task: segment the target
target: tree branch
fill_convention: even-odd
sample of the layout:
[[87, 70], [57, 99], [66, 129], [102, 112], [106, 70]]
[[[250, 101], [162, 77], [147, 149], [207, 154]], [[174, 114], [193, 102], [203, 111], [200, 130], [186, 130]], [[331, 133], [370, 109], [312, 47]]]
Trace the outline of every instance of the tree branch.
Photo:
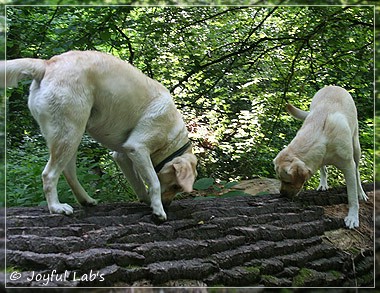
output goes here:
[[129, 59], [129, 63], [133, 65], [134, 55], [135, 55], [130, 39], [120, 28], [115, 25], [114, 24], [114, 28], [119, 32], [122, 37], [126, 39], [128, 48], [130, 54]]
[[203, 23], [203, 22], [207, 22], [206, 21], [222, 15], [227, 13], [243, 9], [244, 9], [248, 8], [244, 6], [240, 7], [234, 7], [230, 9], [228, 9], [210, 16], [204, 18], [187, 24], [183, 27], [179, 29], [179, 33], [180, 32], [188, 28], [188, 27]]
[[39, 44], [39, 46], [34, 57], [39, 57], [41, 52], [41, 49], [46, 47], [44, 46], [43, 45], [43, 44], [46, 38], [46, 33], [48, 29], [49, 29], [52, 22], [56, 16], [60, 7], [61, 6], [56, 6], [56, 8], [52, 16], [47, 22], [44, 30], [40, 35], [42, 34], [43, 37], [42, 38]]

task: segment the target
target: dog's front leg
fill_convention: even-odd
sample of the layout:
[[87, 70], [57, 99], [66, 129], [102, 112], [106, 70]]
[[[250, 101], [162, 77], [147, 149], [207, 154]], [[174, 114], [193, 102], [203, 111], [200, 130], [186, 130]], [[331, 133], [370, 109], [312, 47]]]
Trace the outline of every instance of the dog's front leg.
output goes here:
[[118, 152], [114, 152], [113, 157], [116, 162], [126, 178], [131, 185], [132, 188], [140, 200], [148, 204], [150, 204], [150, 199], [146, 189], [146, 187], [140, 176], [136, 171], [134, 167], [134, 165], [130, 158], [124, 153]]
[[[138, 173], [141, 178], [148, 186], [148, 193], [150, 200], [151, 207], [153, 210], [153, 214], [163, 221], [167, 219], [167, 217], [162, 204], [161, 197], [161, 191], [160, 182], [156, 173], [154, 169], [153, 164], [150, 157], [150, 153], [145, 145], [134, 142], [128, 142], [123, 145], [126, 154], [132, 162], [134, 168]], [[129, 140], [133, 141], [131, 138]]]
[[356, 176], [356, 172], [354, 160], [345, 166], [347, 167], [341, 169], [344, 174], [345, 179], [347, 187], [348, 201], [348, 205], [349, 209], [347, 217], [345, 219], [345, 223], [347, 227], [351, 229], [359, 226], [359, 209], [358, 194]]

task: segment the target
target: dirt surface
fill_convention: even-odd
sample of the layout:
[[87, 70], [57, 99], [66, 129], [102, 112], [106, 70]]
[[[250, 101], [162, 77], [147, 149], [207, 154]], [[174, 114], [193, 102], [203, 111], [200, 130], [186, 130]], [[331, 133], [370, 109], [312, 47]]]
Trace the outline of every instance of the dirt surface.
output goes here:
[[[168, 209], [168, 221], [160, 224], [152, 218], [150, 208], [141, 203], [104, 204], [90, 208], [76, 208], [73, 216], [50, 215], [46, 207], [20, 208], [8, 208], [6, 212], [6, 273], [1, 274], [0, 282], [8, 288], [15, 287], [169, 287], [177, 286], [202, 287], [191, 292], [206, 292], [216, 287], [374, 287], [374, 241], [379, 248], [380, 234], [374, 238], [373, 185], [365, 185], [370, 200], [360, 206], [360, 228], [352, 230], [345, 229], [343, 220], [347, 212], [347, 197], [345, 188], [337, 188], [324, 192], [308, 191], [296, 200], [292, 201], [275, 194], [221, 198], [191, 198], [174, 201]], [[380, 218], [376, 216], [376, 223], [380, 225]], [[380, 258], [376, 253], [376, 265]]]

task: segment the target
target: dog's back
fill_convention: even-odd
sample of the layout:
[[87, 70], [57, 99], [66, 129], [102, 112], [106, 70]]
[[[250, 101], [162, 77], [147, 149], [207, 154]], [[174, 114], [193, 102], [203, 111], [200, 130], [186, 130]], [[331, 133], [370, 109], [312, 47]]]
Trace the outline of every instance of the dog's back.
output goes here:
[[358, 128], [357, 121], [357, 111], [352, 96], [344, 89], [337, 86], [326, 86], [317, 92], [314, 96], [311, 103], [309, 114], [306, 116], [304, 126], [300, 129], [307, 127], [307, 131], [311, 131], [332, 137], [337, 136], [339, 132], [344, 130], [344, 132], [351, 133], [351, 136], [357, 135]]
[[69, 51], [69, 52], [56, 56], [47, 61], [47, 66], [44, 79], [49, 79], [49, 82], [59, 83], [61, 87], [66, 84], [73, 88], [73, 82], [82, 87], [88, 85], [93, 92], [94, 96], [107, 95], [111, 98], [115, 96], [120, 97], [127, 96], [131, 98], [138, 98], [140, 103], [148, 102], [155, 97], [157, 92], [168, 92], [166, 88], [156, 81], [147, 76], [127, 62], [108, 54], [95, 51]]
[[[0, 88], [11, 87], [16, 86], [19, 81], [23, 79], [31, 79], [39, 83], [42, 81], [55, 84], [59, 84], [60, 87], [67, 85], [71, 87], [80, 86], [91, 84], [91, 88], [95, 94], [99, 94], [108, 92], [107, 94], [118, 96], [128, 95], [134, 97], [137, 91], [141, 98], [150, 98], [154, 97], [154, 92], [169, 92], [160, 83], [148, 77], [139, 70], [127, 62], [108, 54], [95, 51], [70, 51], [59, 55], [55, 56], [48, 60], [35, 59], [31, 58], [24, 58], [6, 61], [0, 61]], [[120, 84], [126, 85], [120, 89]]]
[[356, 116], [356, 108], [352, 96], [344, 89], [338, 86], [326, 86], [317, 92], [314, 96], [311, 103], [310, 108], [310, 112], [322, 112], [328, 114], [339, 112], [348, 117]]
[[[119, 148], [129, 132], [134, 129], [145, 114], [157, 116], [164, 115], [170, 117], [175, 121], [180, 116], [168, 90], [158, 82], [150, 78], [127, 62], [108, 54], [95, 51], [71, 51], [55, 56], [48, 60], [33, 59], [27, 58], [12, 60], [0, 63], [0, 80], [6, 80], [7, 86], [15, 86], [20, 79], [33, 79], [29, 97], [29, 107], [36, 120], [42, 123], [41, 117], [57, 105], [65, 118], [87, 113], [86, 129], [93, 137], [106, 146], [114, 150]], [[109, 129], [112, 129], [112, 135], [109, 134]], [[182, 123], [179, 127], [185, 127]]]

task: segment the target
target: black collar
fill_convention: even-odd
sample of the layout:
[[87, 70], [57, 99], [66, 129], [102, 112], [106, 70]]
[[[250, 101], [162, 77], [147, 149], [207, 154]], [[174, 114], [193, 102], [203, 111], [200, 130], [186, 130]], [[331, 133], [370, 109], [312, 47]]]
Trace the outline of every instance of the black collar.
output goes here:
[[175, 158], [182, 155], [186, 150], [187, 149], [191, 146], [191, 142], [189, 140], [186, 144], [172, 154], [162, 161], [156, 166], [154, 168], [157, 174], [158, 173], [159, 173], [165, 164], [171, 161]]

